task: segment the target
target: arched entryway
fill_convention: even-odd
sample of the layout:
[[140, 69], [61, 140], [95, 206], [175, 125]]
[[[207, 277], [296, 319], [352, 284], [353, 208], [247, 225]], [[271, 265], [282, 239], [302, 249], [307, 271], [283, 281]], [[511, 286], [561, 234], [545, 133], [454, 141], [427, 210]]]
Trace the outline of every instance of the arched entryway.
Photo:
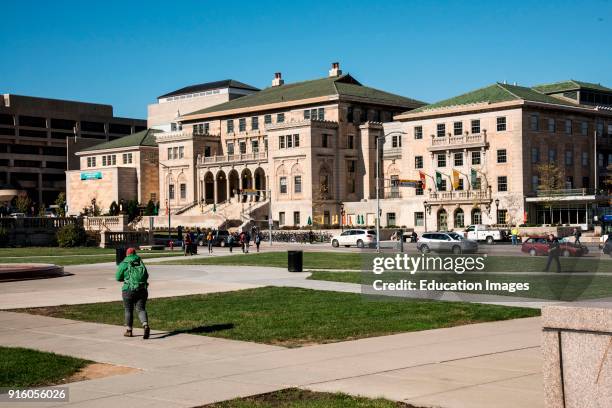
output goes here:
[[446, 210], [444, 209], [440, 209], [437, 214], [437, 219], [438, 231], [447, 231], [448, 229], [448, 215]]
[[255, 170], [254, 175], [254, 184], [255, 184], [254, 188], [259, 191], [259, 193], [256, 197], [256, 198], [259, 202], [260, 197], [265, 197], [266, 184], [265, 171], [260, 167]]
[[216, 175], [217, 200], [217, 203], [224, 203], [227, 199], [227, 179], [226, 175], [224, 171], [220, 170]]
[[[253, 188], [253, 179], [252, 174], [250, 169], [246, 168], [242, 171], [241, 176], [241, 186], [242, 190], [251, 189]], [[244, 194], [242, 199], [245, 203], [248, 197]]]
[[207, 172], [204, 177], [204, 195], [203, 200], [206, 204], [210, 204], [214, 203], [214, 177], [212, 173], [211, 172]]
[[239, 176], [237, 170], [233, 169], [229, 172], [228, 176], [230, 197], [231, 198], [233, 198], [238, 195], [238, 193], [240, 189], [239, 180]]
[[465, 219], [464, 212], [461, 208], [457, 208], [454, 214], [454, 228], [464, 228], [465, 226]]
[[482, 214], [480, 209], [478, 208], [474, 208], [471, 213], [471, 224], [482, 224]]

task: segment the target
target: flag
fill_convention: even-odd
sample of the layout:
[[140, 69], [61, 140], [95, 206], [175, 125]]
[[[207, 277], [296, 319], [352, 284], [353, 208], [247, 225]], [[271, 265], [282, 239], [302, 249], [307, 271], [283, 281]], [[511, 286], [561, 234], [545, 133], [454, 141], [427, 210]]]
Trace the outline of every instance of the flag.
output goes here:
[[421, 182], [421, 188], [424, 190], [426, 187], [426, 174], [424, 172], [420, 171], [419, 170], [419, 175]]
[[477, 172], [476, 170], [472, 168], [471, 170], [470, 177], [471, 180], [470, 181], [471, 187], [474, 188], [477, 184]]
[[453, 169], [452, 172], [452, 184], [453, 190], [457, 190], [459, 188], [460, 180], [460, 174], [457, 170]]
[[312, 225], [312, 220], [310, 216], [309, 216], [307, 221], [307, 225], [310, 225], [308, 226]]
[[440, 190], [442, 186], [442, 182], [443, 178], [442, 173], [441, 173], [438, 171], [436, 171], [435, 176], [436, 186], [436, 190]]

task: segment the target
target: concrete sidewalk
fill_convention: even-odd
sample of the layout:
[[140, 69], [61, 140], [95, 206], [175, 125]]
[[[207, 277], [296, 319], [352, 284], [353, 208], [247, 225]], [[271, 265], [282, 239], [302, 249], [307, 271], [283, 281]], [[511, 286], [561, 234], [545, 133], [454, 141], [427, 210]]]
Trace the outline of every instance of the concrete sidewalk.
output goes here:
[[[543, 401], [539, 348], [540, 340], [540, 324], [537, 318], [488, 323], [402, 334], [293, 349], [193, 335], [154, 333], [151, 340], [145, 342], [140, 338], [123, 339], [121, 327], [6, 312], [0, 312], [0, 345], [32, 348], [85, 358], [95, 361], [138, 368], [139, 372], [70, 384], [70, 407], [186, 407], [266, 392], [293, 386], [322, 391], [344, 392], [373, 397], [380, 396], [421, 406], [462, 407], [542, 407]], [[47, 403], [20, 403], [20, 406], [44, 407], [66, 405]]]

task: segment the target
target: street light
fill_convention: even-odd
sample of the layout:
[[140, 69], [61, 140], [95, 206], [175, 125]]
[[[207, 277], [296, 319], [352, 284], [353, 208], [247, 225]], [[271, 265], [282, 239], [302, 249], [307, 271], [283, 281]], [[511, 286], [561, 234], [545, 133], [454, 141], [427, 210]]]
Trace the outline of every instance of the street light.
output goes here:
[[380, 153], [379, 148], [380, 144], [379, 141], [382, 140], [384, 144], [384, 139], [388, 136], [396, 134], [404, 135], [408, 133], [401, 131], [393, 131], [386, 134], [380, 135], [376, 137], [376, 196], [377, 208], [376, 221], [377, 219], [376, 228], [376, 249], [377, 253], [380, 253], [380, 202], [380, 182], [379, 178], [380, 174]]
[[499, 219], [499, 205], [500, 201], [499, 199], [495, 199], [496, 211], [496, 224], [498, 223]]
[[158, 164], [168, 170], [168, 188], [167, 192], [168, 192], [166, 199], [168, 215], [168, 237], [169, 241], [168, 244], [169, 246], [172, 239], [171, 236], [171, 220], [170, 199], [170, 167], [160, 162]]

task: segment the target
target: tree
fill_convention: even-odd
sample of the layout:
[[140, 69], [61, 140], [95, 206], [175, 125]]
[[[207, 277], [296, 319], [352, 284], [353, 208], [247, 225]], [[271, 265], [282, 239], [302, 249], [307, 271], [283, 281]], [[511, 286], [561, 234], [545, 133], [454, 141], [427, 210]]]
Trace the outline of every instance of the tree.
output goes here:
[[550, 161], [551, 162], [544, 163], [537, 165], [535, 169], [538, 176], [538, 194], [545, 199], [544, 203], [549, 209], [551, 224], [553, 223], [553, 214], [552, 209], [554, 205], [558, 200], [559, 195], [564, 186], [564, 170], [554, 162]]
[[28, 213], [32, 204], [32, 202], [28, 195], [25, 193], [20, 193], [15, 200], [15, 206], [19, 212], [26, 214]]
[[155, 205], [152, 200], [149, 200], [146, 207], [144, 211], [144, 215], [149, 216], [155, 215]]
[[136, 200], [129, 200], [127, 203], [127, 210], [126, 212], [128, 216], [128, 222], [130, 222], [135, 219], [138, 214], [138, 201]]
[[59, 217], [65, 217], [66, 215], [66, 196], [64, 192], [60, 192], [62, 193], [59, 193], [54, 203], [58, 207], [57, 209], [57, 213]]

